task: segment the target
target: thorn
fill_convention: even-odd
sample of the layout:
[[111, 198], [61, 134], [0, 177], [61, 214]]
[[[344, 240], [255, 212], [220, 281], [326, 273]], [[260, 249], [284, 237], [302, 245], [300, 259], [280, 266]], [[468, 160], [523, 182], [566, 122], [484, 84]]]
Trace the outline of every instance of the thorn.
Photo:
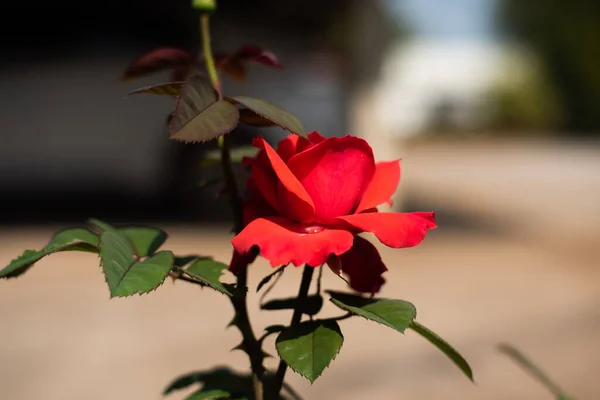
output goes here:
[[168, 276], [172, 279], [173, 283], [180, 278], [181, 274], [180, 272], [176, 272], [172, 270], [170, 270]]

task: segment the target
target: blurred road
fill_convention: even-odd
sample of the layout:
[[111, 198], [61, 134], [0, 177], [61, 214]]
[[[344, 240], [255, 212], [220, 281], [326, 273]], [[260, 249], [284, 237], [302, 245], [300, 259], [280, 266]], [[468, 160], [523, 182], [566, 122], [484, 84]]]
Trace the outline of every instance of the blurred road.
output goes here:
[[[472, 147], [448, 144], [444, 146], [411, 145], [404, 156], [403, 191], [424, 210], [444, 206], [439, 218], [440, 228], [432, 232], [420, 247], [403, 250], [380, 248], [389, 270], [382, 296], [407, 299], [417, 306], [419, 320], [446, 338], [471, 362], [477, 385], [472, 385], [442, 354], [411, 331], [404, 335], [360, 319], [343, 321], [344, 348], [329, 368], [313, 386], [291, 372], [288, 379], [306, 399], [505, 399], [544, 400], [552, 396], [494, 348], [500, 342], [509, 342], [527, 354], [579, 400], [600, 398], [600, 382], [594, 377], [600, 366], [600, 296], [597, 246], [587, 242], [598, 229], [598, 199], [597, 154], [593, 148], [549, 147], [488, 146]], [[242, 371], [248, 366], [244, 353], [228, 351], [240, 341], [236, 330], [223, 330], [230, 318], [229, 303], [224, 296], [181, 283], [168, 282], [152, 295], [111, 300], [95, 256], [83, 254], [63, 254], [49, 257], [20, 279], [0, 282], [0, 317], [4, 325], [0, 333], [0, 398], [13, 400], [128, 399], [161, 399], [161, 391], [177, 374], [229, 364]], [[178, 253], [214, 253], [217, 259], [228, 261], [230, 252], [226, 227], [206, 229], [162, 226], [172, 234], [166, 246]], [[25, 248], [37, 248], [45, 244], [53, 229], [5, 229], [0, 232], [0, 264], [4, 265]], [[257, 312], [257, 297], [249, 298], [257, 332], [269, 324], [289, 320], [289, 312]], [[271, 297], [295, 293], [301, 270], [289, 269]], [[251, 289], [269, 270], [264, 260], [251, 267]], [[325, 287], [344, 290], [344, 283], [325, 270]], [[323, 312], [336, 315], [335, 308], [327, 303]], [[273, 341], [267, 341], [267, 351], [273, 352]], [[184, 392], [169, 397], [182, 400]]]

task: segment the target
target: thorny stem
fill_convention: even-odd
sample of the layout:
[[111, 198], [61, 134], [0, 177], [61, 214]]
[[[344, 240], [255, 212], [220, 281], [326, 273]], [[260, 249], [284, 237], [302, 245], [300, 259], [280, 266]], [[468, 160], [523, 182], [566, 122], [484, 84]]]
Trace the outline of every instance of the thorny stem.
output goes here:
[[[292, 328], [296, 326], [300, 323], [302, 315], [303, 305], [307, 298], [310, 285], [315, 268], [307, 265], [304, 268], [299, 291], [297, 298], [298, 301], [291, 320], [290, 327]], [[274, 380], [274, 387], [273, 396], [277, 396], [281, 389], [287, 368], [287, 364], [281, 359]]]
[[249, 318], [247, 308], [246, 295], [245, 291], [247, 284], [247, 268], [243, 268], [237, 276], [237, 287], [243, 289], [244, 293], [234, 295], [231, 299], [235, 312], [236, 325], [242, 334], [244, 347], [249, 357], [253, 376], [254, 394], [256, 400], [263, 400], [263, 381], [265, 369], [263, 365], [263, 354], [261, 344], [255, 336]]
[[[254, 395], [256, 400], [263, 400], [263, 380], [264, 376], [263, 355], [261, 344], [257, 339], [253, 331], [248, 314], [246, 298], [247, 276], [247, 268], [243, 268], [237, 276], [237, 287], [240, 291], [230, 298], [235, 311], [235, 324], [241, 332], [243, 339], [243, 346], [249, 357], [253, 375]], [[227, 136], [222, 136], [218, 139], [221, 150], [221, 161], [229, 195], [231, 208], [234, 216], [234, 232], [239, 233], [243, 227], [242, 200], [240, 196], [231, 160], [229, 141]], [[202, 13], [200, 19], [200, 28], [202, 40], [204, 58], [209, 77], [213, 86], [218, 93], [220, 99], [222, 98], [221, 87], [214, 60], [211, 45], [209, 23], [209, 14]]]
[[225, 176], [226, 185], [229, 196], [230, 206], [232, 210], [234, 221], [234, 227], [233, 229], [236, 234], [242, 230], [243, 226], [243, 202], [240, 195], [231, 159], [229, 141], [228, 135], [218, 137], [218, 141], [221, 151], [221, 162], [224, 176]]

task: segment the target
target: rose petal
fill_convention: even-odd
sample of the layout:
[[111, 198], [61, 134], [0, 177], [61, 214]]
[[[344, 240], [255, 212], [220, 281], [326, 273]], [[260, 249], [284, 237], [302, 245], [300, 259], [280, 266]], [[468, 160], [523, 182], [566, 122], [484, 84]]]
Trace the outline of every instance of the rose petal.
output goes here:
[[313, 131], [313, 132], [307, 135], [309, 141], [313, 144], [317, 144], [327, 139], [323, 136], [318, 132], [316, 131]]
[[350, 285], [355, 291], [372, 294], [378, 292], [385, 281], [381, 275], [388, 270], [382, 260], [377, 249], [367, 240], [355, 235], [352, 248], [347, 252], [338, 257], [341, 264], [341, 272], [348, 276]]
[[396, 160], [394, 161], [377, 163], [375, 167], [375, 172], [371, 181], [364, 192], [356, 210], [355, 213], [359, 213], [367, 209], [378, 206], [389, 201], [396, 190], [400, 180], [400, 160]]
[[288, 162], [289, 167], [304, 187], [312, 199], [315, 209], [314, 220], [325, 223], [338, 216], [348, 214], [354, 209], [375, 172], [375, 165], [372, 150], [366, 141], [356, 137], [346, 136], [341, 138], [329, 138], [309, 149], [292, 157]]
[[[278, 180], [276, 175], [269, 163], [267, 157], [262, 151], [251, 163], [252, 173], [251, 177], [248, 181], [248, 186], [253, 185], [254, 189], [251, 193], [253, 198], [262, 198], [271, 207], [275, 210], [279, 210], [279, 204], [277, 191], [278, 185]], [[261, 162], [260, 158], [264, 158], [268, 162]]]
[[415, 246], [422, 242], [428, 230], [436, 228], [434, 213], [426, 212], [402, 213], [389, 212], [387, 213], [367, 213], [344, 216], [337, 218], [362, 231], [371, 232], [383, 243], [389, 247], [396, 248], [410, 247]]
[[279, 142], [277, 149], [277, 152], [283, 161], [286, 162], [294, 155], [308, 148], [311, 144], [307, 139], [303, 138], [296, 134], [291, 134]]
[[325, 263], [328, 257], [332, 254], [339, 255], [349, 250], [353, 242], [353, 236], [350, 232], [343, 230], [318, 228], [316, 233], [305, 233], [312, 231], [307, 225], [294, 223], [284, 218], [279, 217], [257, 218], [247, 226], [236, 236], [231, 240], [235, 250], [241, 254], [247, 254], [257, 245], [261, 254], [274, 266], [286, 265], [292, 263], [297, 266], [304, 264], [319, 266]]
[[264, 151], [275, 174], [278, 179], [278, 187], [277, 194], [279, 211], [284, 215], [299, 221], [307, 221], [311, 220], [314, 214], [314, 205], [309, 195], [303, 186], [293, 174], [288, 167], [274, 149], [261, 137], [254, 139], [254, 146]]

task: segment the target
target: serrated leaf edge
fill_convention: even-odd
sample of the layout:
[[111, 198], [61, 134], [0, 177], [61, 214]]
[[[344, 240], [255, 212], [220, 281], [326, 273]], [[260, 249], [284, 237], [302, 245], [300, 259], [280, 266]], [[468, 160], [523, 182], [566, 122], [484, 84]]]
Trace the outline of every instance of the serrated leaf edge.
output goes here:
[[[230, 97], [226, 96], [223, 100], [230, 102], [230, 103], [239, 105], [254, 112], [256, 114], [262, 117], [271, 122], [282, 129], [291, 133], [296, 134], [307, 139], [306, 130], [304, 126], [299, 119], [299, 118], [292, 114], [288, 111], [278, 106], [261, 99], [252, 98], [245, 96], [240, 96]], [[263, 113], [261, 113], [243, 104], [242, 101], [236, 100], [239, 98], [247, 98], [253, 100], [258, 100], [263, 102], [288, 114], [298, 120], [298, 125], [302, 128], [302, 132], [293, 132], [274, 121]]]
[[[0, 279], [11, 279], [19, 277], [35, 264], [44, 258], [55, 253], [67, 250], [68, 248], [73, 247], [80, 245], [87, 245], [94, 246], [84, 241], [77, 240], [58, 247], [40, 256], [34, 261], [28, 264], [26, 264], [22, 267], [13, 271], [7, 275], [3, 276], [0, 276]], [[34, 250], [28, 249], [24, 250], [21, 254], [11, 260], [0, 272], [5, 269], [9, 267], [12, 263], [16, 261], [20, 258], [24, 256], [25, 252], [30, 251], [37, 253], [43, 253], [48, 245], [40, 250]], [[15, 272], [22, 269], [26, 270], [15, 275], [11, 275]]]
[[[164, 284], [165, 280], [170, 275], [167, 273], [160, 282], [157, 286], [152, 289], [143, 291], [137, 291], [127, 295], [114, 295], [109, 285], [110, 299], [117, 298], [124, 298], [131, 297], [135, 295], [139, 295], [140, 296], [144, 295], [149, 294], [155, 291]], [[168, 250], [163, 250], [156, 253], [142, 261], [138, 260], [131, 264], [127, 269], [123, 276], [119, 282], [121, 283], [128, 271], [132, 268], [137, 264], [147, 260], [153, 257], [162, 252], [167, 252], [172, 254], [174, 260], [174, 255], [172, 251]], [[104, 272], [104, 269], [102, 265], [102, 261], [100, 256], [100, 263]], [[171, 268], [168, 270], [171, 271], [173, 267], [173, 263], [171, 263]], [[106, 274], [104, 279], [106, 280]], [[108, 285], [108, 281], [106, 281], [107, 285]]]
[[[295, 369], [286, 362], [281, 355], [276, 345], [275, 347], [276, 351], [280, 359], [291, 369], [296, 373], [305, 378], [309, 381], [311, 385], [321, 376], [326, 369], [328, 369], [332, 362], [336, 359], [340, 352], [344, 344], [345, 340], [340, 328], [339, 332], [342, 339], [342, 343], [337, 351], [329, 361], [321, 373], [312, 379], [300, 372]], [[285, 331], [284, 329], [280, 334]], [[336, 323], [339, 328], [339, 324]], [[313, 322], [319, 322], [318, 321]], [[286, 328], [289, 329], [291, 328]]]

